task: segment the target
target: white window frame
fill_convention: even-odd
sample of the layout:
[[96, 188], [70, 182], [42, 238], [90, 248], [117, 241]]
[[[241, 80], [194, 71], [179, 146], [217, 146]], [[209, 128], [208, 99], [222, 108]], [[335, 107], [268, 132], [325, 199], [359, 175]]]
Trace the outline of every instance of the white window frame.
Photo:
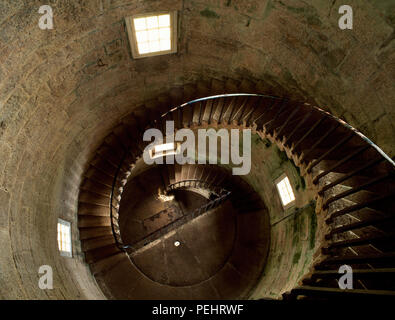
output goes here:
[[[296, 199], [296, 195], [294, 190], [292, 186], [291, 180], [289, 178], [286, 174], [287, 173], [283, 173], [280, 177], [275, 180], [275, 184], [280, 201], [284, 209], [287, 209], [293, 206], [294, 206]], [[278, 184], [284, 179], [287, 178], [289, 182], [290, 187], [294, 198], [292, 201], [284, 205], [284, 204]]]
[[[158, 12], [153, 12], [135, 15], [127, 17], [125, 19], [129, 40], [131, 48], [132, 55], [134, 59], [138, 59], [147, 57], [163, 55], [175, 53], [177, 52], [177, 11], [160, 11]], [[143, 54], [139, 54], [137, 43], [136, 34], [134, 26], [133, 19], [154, 16], [162, 15], [163, 14], [169, 14], [170, 16], [171, 40], [170, 38], [171, 44], [171, 49], [164, 51], [152, 52]]]
[[[72, 249], [73, 251], [72, 244], [72, 240], [71, 227], [71, 223], [62, 219], [58, 218], [57, 231], [57, 245], [61, 256], [68, 257], [72, 257]], [[63, 251], [59, 246], [59, 224], [63, 225], [67, 227], [68, 227], [69, 232], [70, 246], [70, 251]]]

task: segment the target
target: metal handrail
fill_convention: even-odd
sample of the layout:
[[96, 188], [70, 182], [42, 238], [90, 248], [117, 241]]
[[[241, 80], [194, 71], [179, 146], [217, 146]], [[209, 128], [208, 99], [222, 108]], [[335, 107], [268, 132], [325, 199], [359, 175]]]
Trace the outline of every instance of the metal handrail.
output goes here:
[[169, 185], [166, 189], [166, 193], [170, 193], [172, 191], [176, 189], [187, 188], [196, 188], [209, 190], [216, 193], [217, 195], [221, 195], [228, 191], [226, 190], [220, 186], [215, 185], [203, 180], [193, 179], [186, 179], [174, 183]]
[[195, 213], [199, 214], [198, 215], [198, 216], [212, 209], [217, 207], [222, 203], [230, 196], [231, 192], [229, 191], [225, 191], [225, 194], [222, 195], [217, 198], [212, 200], [207, 203], [196, 209], [192, 212], [192, 216], [195, 217]]
[[173, 230], [175, 228], [184, 224], [213, 209], [218, 207], [228, 199], [231, 193], [232, 192], [228, 191], [226, 193], [213, 200], [212, 200], [182, 216], [168, 224], [150, 233], [143, 238], [137, 241], [133, 244], [124, 245], [124, 249], [132, 249], [131, 253], [145, 246], [149, 243], [157, 239]]
[[129, 246], [128, 245], [124, 245], [122, 241], [121, 235], [116, 232], [115, 229], [116, 225], [118, 228], [120, 231], [118, 219], [116, 219], [116, 223], [114, 223], [114, 220], [113, 209], [116, 209], [118, 214], [119, 214], [118, 210], [120, 210], [118, 208], [114, 208], [113, 203], [114, 199], [115, 189], [118, 178], [119, 173], [125, 159], [128, 153], [128, 150], [126, 150], [123, 155], [120, 162], [119, 166], [118, 166], [113, 180], [110, 197], [110, 203], [109, 205], [110, 209], [110, 213], [111, 227], [112, 231], [115, 241], [116, 246], [120, 249], [123, 250], [128, 248]]

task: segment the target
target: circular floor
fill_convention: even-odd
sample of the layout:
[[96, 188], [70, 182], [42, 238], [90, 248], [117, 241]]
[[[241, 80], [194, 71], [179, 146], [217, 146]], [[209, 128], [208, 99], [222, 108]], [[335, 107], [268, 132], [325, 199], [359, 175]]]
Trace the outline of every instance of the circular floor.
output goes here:
[[[266, 261], [270, 238], [270, 231], [268, 215], [265, 209], [248, 212], [241, 212], [234, 207], [232, 201], [228, 200], [219, 207], [195, 218], [137, 250], [129, 253], [121, 263], [98, 281], [114, 298], [121, 299], [242, 299], [247, 298], [261, 277]], [[120, 226], [123, 243], [135, 243], [194, 209], [210, 201], [203, 195], [191, 190], [177, 190], [174, 200], [162, 202], [158, 197], [158, 190], [161, 180], [153, 171], [149, 170], [137, 178], [129, 181], [125, 187], [120, 206]]]

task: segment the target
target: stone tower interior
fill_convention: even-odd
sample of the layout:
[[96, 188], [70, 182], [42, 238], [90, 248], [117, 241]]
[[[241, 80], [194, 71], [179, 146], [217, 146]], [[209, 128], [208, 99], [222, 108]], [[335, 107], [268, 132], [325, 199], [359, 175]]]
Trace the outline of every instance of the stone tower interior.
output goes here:
[[[47, 1], [0, 1], [0, 299], [69, 300], [73, 299], [188, 300], [287, 300], [378, 299], [395, 297], [394, 133], [395, 69], [395, 1], [348, 1], [354, 14], [352, 30], [339, 29], [339, 0], [193, 0], [135, 1], [129, 0]], [[237, 141], [237, 149], [247, 148], [250, 153], [250, 171], [242, 176], [232, 174], [235, 165], [208, 162], [172, 163], [146, 164], [143, 155], [149, 143], [142, 138], [148, 127], [162, 131], [170, 120], [176, 132], [185, 129], [195, 133], [202, 129], [251, 131], [250, 145]], [[126, 18], [165, 12], [176, 14], [174, 53], [136, 58]], [[70, 257], [59, 253], [59, 218], [70, 226]], [[51, 5], [54, 27], [42, 30], [39, 26], [40, 5]], [[352, 268], [353, 288], [339, 288], [339, 268], [345, 265]], [[53, 273], [53, 289], [40, 289], [40, 266], [50, 266]], [[278, 182], [289, 182], [290, 205], [282, 201]]]

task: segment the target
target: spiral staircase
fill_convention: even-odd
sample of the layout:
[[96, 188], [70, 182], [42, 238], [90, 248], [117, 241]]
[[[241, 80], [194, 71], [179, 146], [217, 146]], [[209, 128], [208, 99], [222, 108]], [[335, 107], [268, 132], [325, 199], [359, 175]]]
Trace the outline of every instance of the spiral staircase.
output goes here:
[[[188, 212], [183, 211], [181, 220], [173, 220], [167, 225], [162, 224], [152, 233], [143, 235], [143, 239], [132, 244], [125, 240], [122, 223], [122, 208], [131, 207], [155, 191], [148, 192], [143, 188], [151, 183], [146, 180], [138, 185], [135, 171], [147, 142], [143, 142], [142, 136], [146, 128], [157, 128], [164, 131], [165, 120], [173, 120], [177, 129], [186, 128], [250, 128], [262, 138], [276, 144], [299, 169], [306, 182], [315, 192], [316, 214], [324, 221], [316, 230], [324, 239], [317, 253], [318, 258], [296, 286], [290, 292], [283, 292], [283, 299], [302, 299], [395, 298], [395, 265], [394, 162], [365, 137], [347, 124], [318, 108], [308, 104], [257, 93], [262, 90], [260, 85], [246, 81], [238, 82], [228, 79], [223, 81], [215, 80], [172, 89], [170, 93], [135, 109], [121, 120], [99, 147], [86, 169], [79, 197], [79, 224], [80, 238], [86, 261], [107, 297], [114, 299], [249, 299], [249, 294], [262, 274], [270, 239], [259, 234], [259, 230], [252, 228], [248, 240], [237, 229], [252, 217], [265, 220], [262, 225], [268, 224], [265, 205], [260, 198], [243, 179], [232, 176], [219, 166], [207, 165], [159, 165], [155, 170], [159, 182], [151, 185], [160, 187], [168, 195], [178, 191], [194, 189], [213, 196], [204, 198], [201, 206], [188, 208]], [[144, 247], [160, 239], [166, 242], [166, 235], [204, 216], [223, 217], [226, 211], [231, 217], [219, 218], [229, 230], [236, 227], [231, 242], [222, 244], [230, 248], [212, 273], [183, 282], [167, 273], [165, 281], [155, 273], [156, 268], [144, 267]], [[339, 267], [345, 263], [353, 268], [354, 289], [339, 289]], [[169, 217], [168, 208], [161, 208], [157, 214]], [[239, 244], [249, 242], [248, 251], [241, 251]], [[125, 290], [121, 293], [113, 288], [124, 286]], [[167, 250], [173, 250], [170, 236]], [[221, 199], [221, 189], [229, 192]], [[229, 261], [239, 267], [233, 269]], [[124, 283], [134, 284], [125, 288]], [[183, 276], [188, 277], [188, 271]]]

